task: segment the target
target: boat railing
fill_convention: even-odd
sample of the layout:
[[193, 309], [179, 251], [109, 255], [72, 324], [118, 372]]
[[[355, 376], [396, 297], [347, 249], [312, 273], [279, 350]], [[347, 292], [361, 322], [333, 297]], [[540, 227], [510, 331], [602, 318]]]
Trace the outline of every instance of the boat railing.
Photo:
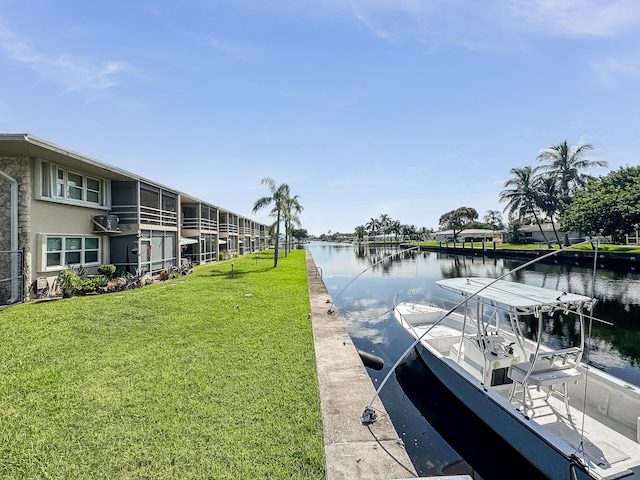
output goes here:
[[[561, 397], [564, 401], [566, 411], [569, 415], [568, 390], [568, 384], [576, 381], [583, 376], [577, 368], [582, 355], [582, 349], [577, 347], [570, 347], [551, 351], [538, 351], [530, 356], [530, 361], [513, 364], [509, 367], [508, 376], [513, 382], [509, 397], [510, 401], [522, 405], [525, 416], [531, 402], [528, 397], [528, 388], [533, 386], [537, 389], [544, 388], [548, 389], [547, 397], [554, 393]], [[562, 390], [555, 390], [556, 385]], [[517, 390], [520, 385], [520, 392]]]
[[538, 352], [537, 357], [532, 353], [530, 357], [530, 361], [541, 368], [547, 367], [562, 368], [574, 367], [579, 364], [583, 352], [581, 348], [573, 346], [575, 347], [571, 347], [545, 352]]

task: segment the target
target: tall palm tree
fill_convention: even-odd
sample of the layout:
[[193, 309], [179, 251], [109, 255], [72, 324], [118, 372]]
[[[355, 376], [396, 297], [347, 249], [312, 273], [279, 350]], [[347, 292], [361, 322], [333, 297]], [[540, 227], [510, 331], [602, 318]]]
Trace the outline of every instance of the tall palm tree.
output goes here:
[[556, 240], [560, 247], [561, 243], [558, 232], [555, 225], [555, 215], [561, 211], [562, 207], [558, 192], [558, 182], [555, 176], [548, 175], [539, 176], [536, 184], [538, 191], [538, 203], [543, 212], [548, 216], [551, 222]]
[[494, 232], [497, 228], [501, 228], [503, 224], [502, 215], [500, 211], [496, 210], [487, 210], [487, 211], [484, 217], [485, 222], [490, 224]]
[[389, 223], [388, 230], [390, 234], [392, 234], [391, 233], [395, 235], [396, 243], [399, 243], [399, 239], [400, 235], [403, 231], [401, 222], [398, 220], [390, 220]]
[[419, 236], [419, 239], [424, 241], [428, 240], [430, 236], [433, 232], [433, 230], [424, 226], [420, 228], [418, 232]]
[[391, 220], [388, 214], [380, 214], [379, 222], [380, 228], [383, 234], [383, 245], [387, 244], [386, 243], [386, 236], [389, 232], [389, 229]]
[[358, 239], [358, 241], [362, 242], [365, 234], [366, 230], [365, 226], [361, 225], [360, 226], [356, 226], [354, 230], [355, 230], [355, 234]]
[[376, 237], [375, 236], [380, 229], [380, 224], [379, 220], [372, 217], [371, 217], [369, 222], [365, 225], [365, 227], [369, 233], [369, 237], [370, 236]]
[[565, 204], [570, 203], [576, 188], [584, 187], [589, 176], [583, 172], [591, 168], [598, 167], [607, 167], [607, 161], [591, 160], [584, 159], [584, 155], [594, 148], [592, 144], [585, 144], [577, 146], [569, 146], [566, 140], [558, 145], [552, 145], [543, 150], [537, 157], [538, 161], [546, 162], [546, 165], [542, 166], [543, 170], [556, 177], [558, 184], [558, 191], [560, 200]]
[[507, 202], [504, 212], [508, 210], [510, 217], [514, 217], [517, 212], [518, 217], [522, 218], [528, 214], [532, 214], [548, 247], [553, 248], [543, 231], [538, 214], [540, 211], [540, 194], [538, 188], [537, 168], [528, 166], [521, 168], [511, 168], [510, 173], [514, 176], [503, 184], [506, 187], [513, 187], [503, 190], [499, 195], [499, 202]]
[[300, 226], [300, 220], [299, 215], [304, 209], [299, 202], [299, 195], [294, 195], [296, 196], [286, 198], [286, 202], [287, 206], [285, 213], [285, 229], [286, 241], [285, 256], [287, 253], [291, 240], [291, 235], [292, 225], [296, 225]]
[[272, 178], [268, 177], [262, 180], [261, 184], [266, 185], [271, 192], [271, 196], [265, 196], [255, 201], [253, 208], [253, 214], [263, 208], [273, 205], [273, 207], [268, 215], [276, 217], [275, 228], [275, 240], [274, 263], [274, 268], [277, 267], [279, 254], [280, 224], [287, 209], [287, 201], [289, 197], [289, 186], [285, 183], [278, 185]]

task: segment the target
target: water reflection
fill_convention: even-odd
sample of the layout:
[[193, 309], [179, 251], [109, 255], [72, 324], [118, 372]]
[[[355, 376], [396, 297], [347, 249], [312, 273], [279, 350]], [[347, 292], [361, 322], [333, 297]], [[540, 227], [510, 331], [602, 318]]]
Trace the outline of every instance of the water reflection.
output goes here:
[[[435, 285], [435, 280], [460, 276], [482, 276], [496, 278], [524, 263], [510, 259], [452, 256], [435, 252], [399, 251], [392, 245], [382, 248], [313, 242], [308, 247], [322, 272], [323, 278], [356, 348], [375, 354], [384, 360], [385, 366], [381, 371], [369, 370], [374, 386], [378, 384], [413, 341], [391, 316], [394, 295], [401, 290], [421, 291], [435, 297], [459, 298]], [[594, 283], [591, 269], [574, 265], [539, 263], [511, 275], [510, 279], [529, 284], [594, 296], [600, 300], [594, 312], [597, 317], [612, 322], [613, 326], [594, 322], [588, 345], [588, 359], [590, 363], [636, 385], [640, 384], [640, 274], [598, 270]], [[409, 395], [394, 375], [381, 392], [381, 398], [405, 444], [418, 473], [425, 476], [468, 472], [472, 463], [477, 470], [483, 469], [459, 453], [460, 445], [451, 448], [458, 439], [442, 439], [416, 405], [422, 403]], [[575, 321], [561, 313], [544, 323], [544, 334], [549, 341], [562, 345], [576, 343], [580, 334]], [[530, 336], [537, 335], [537, 319], [525, 323]], [[429, 380], [419, 376], [410, 381], [424, 389]], [[493, 477], [483, 472], [485, 480]]]

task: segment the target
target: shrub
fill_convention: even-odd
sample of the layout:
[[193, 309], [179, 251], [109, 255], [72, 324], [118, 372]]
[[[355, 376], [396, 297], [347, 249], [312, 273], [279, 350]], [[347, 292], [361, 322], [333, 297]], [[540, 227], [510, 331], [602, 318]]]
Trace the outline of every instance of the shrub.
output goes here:
[[77, 292], [83, 281], [75, 270], [71, 268], [69, 268], [60, 272], [58, 276], [58, 285], [62, 293], [63, 298], [70, 298]]
[[111, 264], [103, 264], [98, 267], [97, 272], [99, 275], [103, 275], [106, 279], [111, 279], [115, 277], [117, 271], [115, 266]]

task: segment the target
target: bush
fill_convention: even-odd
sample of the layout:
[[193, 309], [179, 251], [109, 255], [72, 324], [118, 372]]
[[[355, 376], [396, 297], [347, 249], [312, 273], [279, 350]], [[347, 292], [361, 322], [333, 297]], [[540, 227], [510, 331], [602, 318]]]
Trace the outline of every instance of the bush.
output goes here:
[[111, 264], [103, 264], [98, 267], [97, 272], [99, 275], [103, 275], [106, 279], [111, 279], [115, 277], [117, 271], [115, 266]]
[[83, 282], [78, 273], [73, 268], [69, 268], [60, 272], [58, 276], [58, 285], [62, 293], [63, 298], [69, 298], [73, 296], [79, 289]]

